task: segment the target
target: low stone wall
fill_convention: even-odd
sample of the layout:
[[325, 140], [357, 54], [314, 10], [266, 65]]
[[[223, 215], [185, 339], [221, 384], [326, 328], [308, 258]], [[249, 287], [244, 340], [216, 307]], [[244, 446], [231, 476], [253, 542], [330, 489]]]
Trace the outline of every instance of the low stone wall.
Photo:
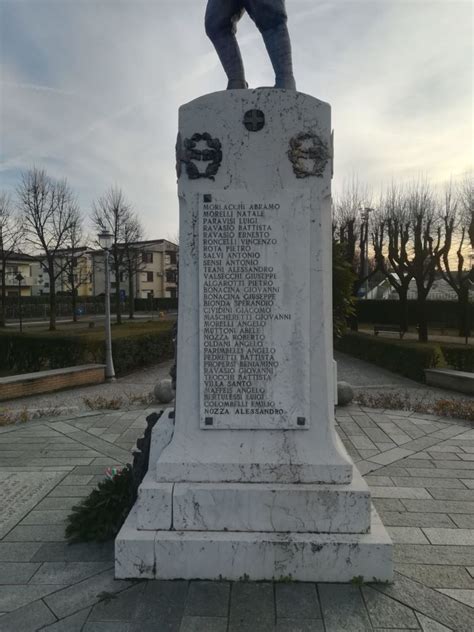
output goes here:
[[0, 378], [0, 401], [4, 401], [17, 398], [61, 390], [81, 386], [101, 383], [105, 381], [105, 365], [99, 364], [91, 364], [51, 370], [42, 371], [26, 374]]
[[474, 395], [474, 373], [445, 369], [431, 369], [429, 370], [425, 370], [426, 382], [429, 385], [464, 393], [471, 395]]

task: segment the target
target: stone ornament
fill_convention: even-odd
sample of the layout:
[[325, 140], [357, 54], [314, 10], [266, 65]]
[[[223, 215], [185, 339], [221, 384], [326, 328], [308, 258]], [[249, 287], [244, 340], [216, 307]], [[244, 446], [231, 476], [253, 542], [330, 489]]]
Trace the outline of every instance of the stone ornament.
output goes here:
[[321, 177], [323, 176], [325, 168], [330, 157], [330, 152], [327, 143], [320, 138], [315, 132], [303, 132], [290, 139], [290, 148], [287, 153], [295, 174], [297, 178], [303, 178], [312, 176]]
[[178, 132], [176, 142], [175, 148], [176, 164], [176, 170], [177, 178], [179, 179], [181, 175], [182, 171], [181, 163], [183, 159], [182, 144], [182, 139], [181, 134], [182, 133]]
[[264, 113], [260, 110], [256, 109], [252, 109], [247, 111], [244, 116], [243, 122], [245, 127], [248, 131], [256, 132], [262, 130], [265, 124], [265, 117]]
[[[178, 179], [181, 174], [181, 163], [186, 163], [186, 171], [189, 179], [193, 179], [206, 178], [214, 180], [222, 161], [222, 155], [221, 142], [216, 138], [212, 138], [209, 133], [196, 133], [190, 138], [186, 138], [183, 143], [179, 133], [176, 146], [176, 167]], [[204, 171], [199, 170], [198, 162], [206, 162], [208, 163]], [[204, 141], [207, 146], [203, 149], [196, 148], [200, 141]]]

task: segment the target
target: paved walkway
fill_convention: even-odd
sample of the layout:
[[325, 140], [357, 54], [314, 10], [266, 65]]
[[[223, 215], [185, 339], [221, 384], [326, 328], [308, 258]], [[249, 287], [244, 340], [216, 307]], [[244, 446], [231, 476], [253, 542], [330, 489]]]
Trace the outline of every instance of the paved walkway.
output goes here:
[[[64, 391], [0, 402], [0, 410], [18, 411], [29, 410], [33, 416], [39, 411], [41, 415], [68, 415], [90, 410], [90, 405], [99, 398], [107, 400], [121, 399], [121, 408], [137, 407], [137, 400], [148, 398], [157, 382], [165, 378], [169, 378], [169, 370], [173, 361], [168, 361], [157, 365], [148, 367], [119, 378], [116, 382], [78, 388]], [[466, 399], [465, 395], [426, 386], [369, 363], [336, 351], [334, 356], [338, 363], [338, 379], [349, 382], [354, 388], [356, 393], [360, 390], [373, 394], [395, 390], [401, 394], [407, 393], [412, 402], [426, 401], [430, 402], [441, 398], [454, 399]]]
[[375, 504], [395, 543], [396, 580], [394, 584], [347, 585], [226, 582], [115, 581], [113, 574], [113, 545], [67, 545], [64, 540], [64, 521], [71, 507], [101, 479], [107, 466], [124, 464], [150, 410], [87, 414], [64, 420], [42, 420], [0, 428], [0, 591], [0, 632], [148, 632], [394, 632], [398, 630], [473, 632], [474, 622], [474, 432], [470, 423], [400, 412], [363, 410], [354, 406], [339, 411], [339, 433], [372, 489]]
[[353, 386], [356, 394], [360, 391], [373, 395], [395, 391], [402, 396], [406, 394], [409, 400], [413, 403], [424, 402], [428, 404], [440, 399], [469, 399], [468, 395], [452, 391], [429, 386], [412, 380], [370, 363], [340, 352], [334, 351], [334, 357], [338, 365], [338, 380], [347, 382]]

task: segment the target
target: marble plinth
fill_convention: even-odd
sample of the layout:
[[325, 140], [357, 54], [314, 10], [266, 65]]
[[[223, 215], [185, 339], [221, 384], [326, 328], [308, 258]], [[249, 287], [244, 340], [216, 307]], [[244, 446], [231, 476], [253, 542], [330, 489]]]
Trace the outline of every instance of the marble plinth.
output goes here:
[[172, 524], [175, 530], [194, 531], [302, 532], [315, 533], [368, 533], [370, 526], [370, 493], [367, 485], [357, 471], [350, 484], [343, 485], [244, 483], [158, 483], [147, 477], [141, 486], [139, 499], [137, 503], [137, 521], [139, 529], [170, 529]]
[[116, 541], [116, 577], [120, 578], [238, 580], [284, 580], [327, 582], [347, 582], [360, 577], [367, 581], [391, 581], [393, 573], [392, 550], [391, 541], [378, 516], [373, 509], [370, 534], [334, 534], [238, 532], [186, 531], [141, 531], [136, 528], [136, 512], [131, 512]]

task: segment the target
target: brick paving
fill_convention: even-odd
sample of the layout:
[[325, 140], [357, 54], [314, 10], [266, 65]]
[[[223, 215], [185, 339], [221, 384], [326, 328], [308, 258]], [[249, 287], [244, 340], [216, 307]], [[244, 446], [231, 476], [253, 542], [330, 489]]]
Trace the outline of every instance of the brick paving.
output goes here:
[[[112, 543], [68, 545], [64, 539], [64, 521], [71, 507], [101, 479], [107, 466], [122, 465], [129, 460], [130, 450], [143, 429], [149, 409], [82, 414], [66, 419], [43, 419], [19, 425], [0, 427], [0, 505], [12, 509], [0, 519], [0, 632], [80, 632], [392, 632], [404, 630], [473, 632], [474, 624], [474, 428], [467, 422], [400, 411], [362, 409], [353, 405], [338, 411], [338, 433], [372, 489], [374, 502], [393, 539], [396, 574], [395, 583], [358, 585], [181, 581], [114, 581]], [[42, 487], [38, 482], [41, 477], [49, 479]]]

